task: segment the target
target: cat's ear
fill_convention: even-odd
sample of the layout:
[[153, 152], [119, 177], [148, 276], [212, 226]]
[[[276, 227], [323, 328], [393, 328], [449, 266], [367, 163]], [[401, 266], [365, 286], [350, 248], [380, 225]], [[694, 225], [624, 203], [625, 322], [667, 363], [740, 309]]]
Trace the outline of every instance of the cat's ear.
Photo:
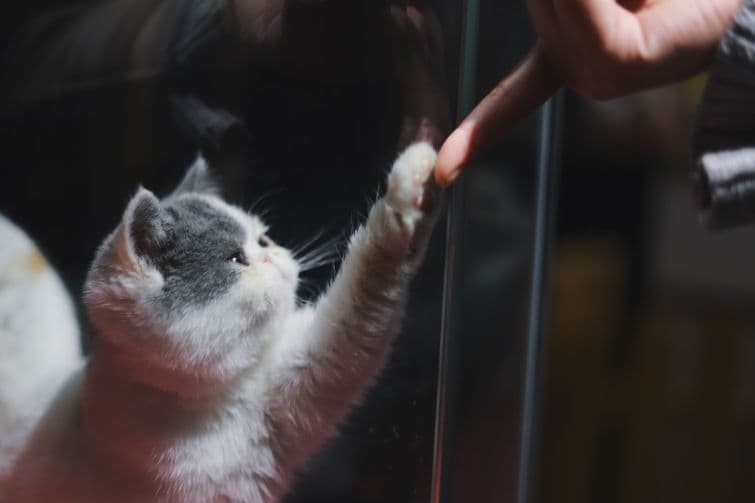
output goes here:
[[171, 193], [170, 197], [175, 197], [187, 193], [196, 193], [220, 196], [220, 190], [219, 185], [210, 171], [207, 162], [200, 153], [194, 162], [188, 169], [183, 179], [175, 190]]
[[138, 259], [145, 259], [151, 262], [156, 257], [160, 247], [168, 237], [168, 230], [169, 220], [165, 211], [161, 206], [160, 202], [154, 194], [141, 186], [129, 203], [124, 214], [120, 232], [118, 238], [121, 255], [125, 254], [125, 258], [132, 262]]

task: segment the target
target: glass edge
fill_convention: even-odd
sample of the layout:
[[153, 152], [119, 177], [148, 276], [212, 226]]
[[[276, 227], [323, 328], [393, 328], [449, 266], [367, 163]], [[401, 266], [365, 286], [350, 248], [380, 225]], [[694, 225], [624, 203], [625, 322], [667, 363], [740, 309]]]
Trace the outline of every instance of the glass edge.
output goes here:
[[539, 444], [540, 410], [542, 399], [542, 386], [547, 336], [546, 332], [550, 269], [553, 242], [555, 234], [555, 220], [558, 201], [558, 183], [560, 168], [561, 135], [563, 106], [563, 91], [559, 91], [543, 105], [540, 111], [537, 167], [535, 229], [534, 237], [528, 327], [526, 344], [520, 441], [517, 503], [529, 503], [537, 495], [533, 485]]
[[[443, 296], [442, 326], [440, 337], [440, 349], [437, 384], [436, 414], [431, 495], [431, 503], [450, 502], [451, 484], [448, 475], [452, 460], [451, 436], [453, 431], [454, 384], [456, 376], [452, 334], [455, 332], [454, 321], [459, 318], [454, 312], [459, 308], [454, 295], [455, 276], [460, 253], [457, 245], [461, 227], [461, 216], [463, 212], [463, 198], [465, 182], [463, 176], [451, 190], [451, 194], [447, 217], [446, 251]], [[461, 36], [461, 59], [460, 64], [457, 119], [464, 117], [473, 107], [476, 94], [476, 82], [479, 14], [480, 8], [479, 0], [465, 0], [463, 10], [464, 21]]]

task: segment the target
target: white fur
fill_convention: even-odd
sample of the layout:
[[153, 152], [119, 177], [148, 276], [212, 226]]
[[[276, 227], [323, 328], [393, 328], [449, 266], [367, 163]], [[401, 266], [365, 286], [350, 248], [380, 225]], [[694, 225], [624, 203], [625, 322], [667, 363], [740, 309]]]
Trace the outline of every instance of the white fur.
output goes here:
[[34, 244], [24, 233], [4, 217], [0, 215], [0, 484], [6, 475], [12, 461], [26, 441], [32, 427], [44, 412], [64, 381], [81, 363], [79, 329], [72, 301], [61, 281]]
[[96, 333], [93, 353], [83, 371], [72, 379], [39, 427], [24, 456], [18, 461], [9, 490], [10, 501], [206, 502], [211, 501], [269, 503], [278, 501], [295, 475], [318, 448], [335, 432], [339, 422], [377, 376], [400, 324], [408, 281], [421, 259], [438, 208], [427, 210], [419, 204], [432, 182], [428, 180], [436, 154], [427, 143], [411, 146], [393, 165], [387, 195], [373, 206], [365, 226], [354, 234], [341, 270], [324, 296], [314, 306], [295, 307], [297, 264], [285, 249], [257, 247], [256, 240], [264, 228], [260, 221], [213, 198], [211, 203], [229, 212], [247, 231], [246, 251], [251, 263], [235, 286], [222, 298], [199, 310], [181, 313], [161, 313], [149, 300], [160, 280], [159, 273], [134, 255], [133, 248], [123, 243], [129, 215], [101, 249], [87, 283], [85, 298]]

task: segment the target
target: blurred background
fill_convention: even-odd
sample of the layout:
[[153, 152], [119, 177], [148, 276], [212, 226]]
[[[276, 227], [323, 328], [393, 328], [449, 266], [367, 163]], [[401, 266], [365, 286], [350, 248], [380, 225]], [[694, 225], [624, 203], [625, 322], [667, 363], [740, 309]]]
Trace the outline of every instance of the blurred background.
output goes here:
[[[413, 106], [440, 89], [422, 112], [435, 112], [441, 130], [443, 114], [481, 98], [530, 48], [533, 36], [523, 3], [517, 0], [445, 0], [406, 2], [332, 0], [323, 3], [239, 1], [232, 5], [296, 5], [283, 16], [289, 43], [241, 43], [226, 22], [230, 2], [190, 0], [31, 1], [6, 6], [0, 22], [3, 57], [0, 96], [0, 210], [32, 235], [77, 297], [96, 245], [117, 223], [124, 205], [139, 183], [165, 195], [200, 149], [219, 171], [231, 201], [269, 211], [272, 238], [293, 246], [324, 230], [325, 236], [346, 236], [366, 211], [404, 138]], [[547, 323], [541, 415], [532, 502], [745, 502], [755, 498], [755, 227], [708, 233], [692, 209], [689, 147], [696, 106], [706, 81], [701, 79], [612, 102], [592, 103], [566, 94], [549, 302], [539, 317]], [[530, 317], [539, 114], [532, 116], [468, 171], [456, 188], [465, 204], [454, 208], [456, 253], [446, 315], [456, 321], [447, 347], [446, 386], [438, 390], [447, 241], [441, 223], [425, 265], [414, 285], [405, 326], [382, 378], [295, 487], [286, 503], [426, 503], [433, 490], [434, 455], [444, 485], [441, 502], [515, 501], [518, 491], [524, 355]], [[413, 39], [396, 38], [384, 6], [415, 4], [437, 16], [442, 51], [428, 51], [434, 71], [431, 88], [406, 86], [418, 60], [400, 63]], [[326, 268], [309, 275], [306, 295], [315, 296], [332, 273]], [[443, 443], [435, 444], [437, 398], [445, 398]], [[471, 30], [463, 30], [470, 4], [479, 8]], [[278, 18], [264, 15], [263, 29]]]
[[746, 502], [755, 497], [755, 226], [711, 233], [700, 223], [692, 202], [690, 142], [696, 111], [706, 79], [704, 75], [685, 83], [610, 102], [590, 103], [572, 94], [567, 96], [564, 124], [562, 168], [553, 263], [541, 446], [537, 488], [541, 502]]

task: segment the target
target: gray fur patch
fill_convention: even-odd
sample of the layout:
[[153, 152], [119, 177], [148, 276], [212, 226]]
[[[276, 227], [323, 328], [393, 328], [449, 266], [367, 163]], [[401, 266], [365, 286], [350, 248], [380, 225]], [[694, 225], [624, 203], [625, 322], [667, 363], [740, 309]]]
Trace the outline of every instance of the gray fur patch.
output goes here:
[[167, 223], [167, 235], [151, 258], [152, 262], [163, 275], [165, 281], [159, 300], [166, 308], [172, 310], [206, 303], [224, 294], [239, 279], [240, 269], [227, 259], [242, 248], [245, 240], [245, 230], [234, 218], [198, 197], [187, 196], [180, 198], [171, 198], [163, 202]]

